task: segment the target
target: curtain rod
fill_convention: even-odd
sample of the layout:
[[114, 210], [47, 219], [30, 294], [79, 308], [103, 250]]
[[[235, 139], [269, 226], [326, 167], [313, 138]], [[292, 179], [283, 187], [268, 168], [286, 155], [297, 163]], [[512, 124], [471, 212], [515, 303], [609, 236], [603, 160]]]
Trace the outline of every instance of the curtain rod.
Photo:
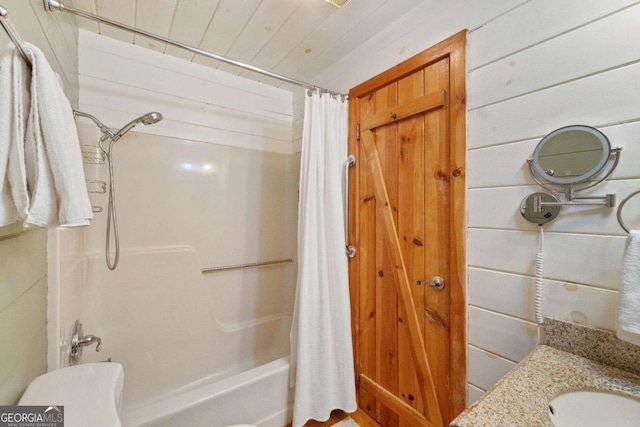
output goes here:
[[30, 67], [32, 67], [31, 60], [27, 54], [22, 43], [22, 41], [17, 32], [10, 22], [8, 17], [9, 13], [7, 9], [6, 9], [0, 5], [0, 24], [4, 29], [11, 40], [18, 50], [20, 54]]
[[346, 97], [347, 95], [321, 88], [311, 84], [265, 70], [227, 58], [205, 50], [167, 38], [133, 27], [114, 21], [71, 7], [65, 5], [61, 2], [56, 0], [43, 0], [45, 10], [52, 12], [68, 12], [79, 16], [115, 27], [123, 30], [142, 35], [160, 42], [163, 42], [189, 51], [193, 53], [213, 59], [242, 68], [286, 82], [309, 89], [331, 94], [337, 96]]

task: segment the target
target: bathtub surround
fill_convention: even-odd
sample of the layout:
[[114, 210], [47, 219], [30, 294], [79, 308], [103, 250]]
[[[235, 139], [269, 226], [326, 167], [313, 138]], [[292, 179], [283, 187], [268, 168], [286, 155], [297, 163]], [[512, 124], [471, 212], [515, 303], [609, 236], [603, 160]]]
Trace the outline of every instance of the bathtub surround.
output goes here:
[[335, 408], [354, 413], [356, 409], [348, 277], [345, 234], [342, 171], [347, 155], [348, 101], [315, 92], [308, 94], [305, 109], [300, 176], [300, 195], [298, 213], [298, 272], [296, 298], [291, 336], [292, 382], [295, 386], [293, 427], [301, 427], [310, 419], [327, 420]]
[[[123, 418], [126, 425], [179, 425], [181, 420], [194, 420], [195, 425], [212, 425], [205, 420], [216, 420], [216, 426], [248, 423], [279, 427], [291, 420], [289, 382], [288, 341], [295, 290], [296, 262], [202, 274], [202, 268], [295, 258], [298, 167], [291, 140], [291, 93], [81, 30], [80, 49], [81, 110], [97, 116], [108, 126], [121, 125], [149, 111], [161, 111], [165, 120], [148, 127], [136, 127], [114, 145], [121, 252], [118, 268], [110, 272], [104, 264], [104, 235], [108, 197], [98, 184], [90, 195], [92, 206], [103, 208], [85, 234], [66, 229], [57, 236], [61, 279], [57, 288], [58, 314], [52, 309], [50, 342], [68, 342], [73, 321], [80, 318], [86, 330], [102, 338], [103, 351], [84, 351], [83, 363], [111, 358], [124, 365], [126, 378]], [[80, 125], [85, 153], [94, 153], [101, 133], [91, 122]], [[88, 180], [108, 182], [107, 164], [85, 164]], [[54, 345], [50, 352], [50, 366], [64, 366], [67, 355]]]

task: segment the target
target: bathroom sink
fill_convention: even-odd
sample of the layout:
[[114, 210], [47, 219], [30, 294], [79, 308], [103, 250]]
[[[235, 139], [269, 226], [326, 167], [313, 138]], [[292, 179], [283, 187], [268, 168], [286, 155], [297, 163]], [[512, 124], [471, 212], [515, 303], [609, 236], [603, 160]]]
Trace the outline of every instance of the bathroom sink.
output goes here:
[[640, 400], [617, 393], [593, 389], [581, 389], [563, 392], [555, 396], [549, 404], [549, 415], [555, 427], [567, 427], [638, 426], [640, 421]]

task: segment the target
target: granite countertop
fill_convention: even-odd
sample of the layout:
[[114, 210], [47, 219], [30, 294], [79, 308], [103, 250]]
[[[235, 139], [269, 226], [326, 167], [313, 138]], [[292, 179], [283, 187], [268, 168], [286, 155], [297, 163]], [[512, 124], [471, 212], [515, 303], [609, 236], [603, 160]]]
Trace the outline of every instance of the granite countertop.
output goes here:
[[548, 404], [555, 395], [565, 390], [591, 388], [618, 392], [629, 396], [640, 397], [640, 375], [607, 365], [545, 345], [540, 345], [483, 396], [455, 419], [450, 425], [451, 427], [488, 426], [553, 426], [548, 415]]

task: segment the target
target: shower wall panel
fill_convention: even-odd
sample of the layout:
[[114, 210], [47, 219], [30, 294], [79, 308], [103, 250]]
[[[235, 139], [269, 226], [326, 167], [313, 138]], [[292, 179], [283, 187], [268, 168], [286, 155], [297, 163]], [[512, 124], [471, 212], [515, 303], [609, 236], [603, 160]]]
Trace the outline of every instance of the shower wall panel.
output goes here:
[[[288, 355], [288, 333], [294, 298], [296, 268], [294, 263], [202, 274], [202, 268], [295, 258], [295, 214], [297, 170], [294, 155], [268, 152], [131, 132], [118, 143], [113, 155], [121, 249], [120, 262], [115, 271], [108, 271], [104, 259], [107, 194], [90, 194], [93, 205], [103, 207], [103, 212], [97, 213], [85, 237], [80, 312], [86, 331], [103, 337], [103, 353], [85, 352], [84, 361], [105, 360], [108, 356], [124, 364], [129, 379], [126, 384], [129, 408], [204, 380], [222, 378]], [[97, 171], [96, 180], [107, 181], [106, 166], [90, 166]]]

